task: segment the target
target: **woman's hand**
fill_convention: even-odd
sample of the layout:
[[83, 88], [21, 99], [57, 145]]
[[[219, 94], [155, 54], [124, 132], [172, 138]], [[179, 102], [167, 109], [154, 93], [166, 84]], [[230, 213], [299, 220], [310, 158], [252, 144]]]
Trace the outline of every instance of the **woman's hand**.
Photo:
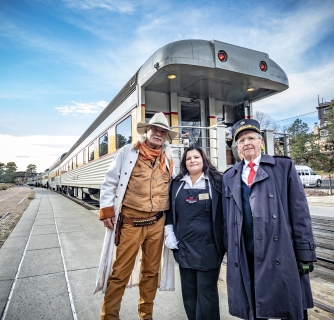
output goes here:
[[178, 243], [178, 242], [174, 233], [173, 229], [173, 225], [167, 225], [164, 227], [165, 237], [165, 246], [169, 248], [170, 249], [179, 249], [177, 245]]

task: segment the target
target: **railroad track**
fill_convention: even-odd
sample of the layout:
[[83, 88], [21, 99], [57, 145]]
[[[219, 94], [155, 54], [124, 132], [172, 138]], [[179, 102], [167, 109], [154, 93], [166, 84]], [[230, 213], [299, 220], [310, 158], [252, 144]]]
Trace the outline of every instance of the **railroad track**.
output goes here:
[[91, 199], [85, 200], [80, 200], [67, 194], [63, 193], [59, 191], [54, 191], [73, 201], [89, 210], [98, 210], [99, 208], [99, 202], [95, 200]]

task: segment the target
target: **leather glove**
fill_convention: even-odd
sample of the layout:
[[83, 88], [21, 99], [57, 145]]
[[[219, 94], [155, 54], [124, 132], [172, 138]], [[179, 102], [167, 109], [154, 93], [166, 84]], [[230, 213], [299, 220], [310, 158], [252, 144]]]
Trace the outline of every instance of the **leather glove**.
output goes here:
[[178, 242], [175, 235], [173, 231], [173, 225], [167, 225], [164, 227], [165, 237], [165, 246], [170, 249], [179, 249], [178, 246], [177, 247]]
[[314, 266], [313, 262], [298, 261], [298, 268], [300, 276], [302, 276], [306, 274], [308, 274], [314, 270]]

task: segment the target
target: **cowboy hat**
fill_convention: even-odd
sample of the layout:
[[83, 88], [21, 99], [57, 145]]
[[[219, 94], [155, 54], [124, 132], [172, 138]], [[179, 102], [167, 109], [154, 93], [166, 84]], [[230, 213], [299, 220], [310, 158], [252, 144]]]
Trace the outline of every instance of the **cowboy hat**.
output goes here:
[[166, 130], [167, 130], [167, 134], [170, 140], [173, 140], [178, 134], [177, 132], [173, 131], [169, 128], [168, 122], [165, 116], [161, 111], [160, 113], [153, 114], [155, 115], [150, 119], [149, 123], [138, 122], [137, 125], [137, 132], [141, 135], [145, 134], [149, 126], [155, 126], [160, 127]]

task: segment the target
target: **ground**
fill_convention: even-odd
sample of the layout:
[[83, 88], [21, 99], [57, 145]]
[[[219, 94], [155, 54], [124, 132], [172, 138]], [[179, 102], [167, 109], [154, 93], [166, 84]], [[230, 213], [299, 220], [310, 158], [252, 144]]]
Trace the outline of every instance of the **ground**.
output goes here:
[[31, 200], [26, 198], [30, 191], [30, 187], [21, 187], [17, 186], [6, 190], [0, 190], [0, 219], [8, 212], [10, 213], [0, 221], [0, 249], [14, 228], [29, 205]]

